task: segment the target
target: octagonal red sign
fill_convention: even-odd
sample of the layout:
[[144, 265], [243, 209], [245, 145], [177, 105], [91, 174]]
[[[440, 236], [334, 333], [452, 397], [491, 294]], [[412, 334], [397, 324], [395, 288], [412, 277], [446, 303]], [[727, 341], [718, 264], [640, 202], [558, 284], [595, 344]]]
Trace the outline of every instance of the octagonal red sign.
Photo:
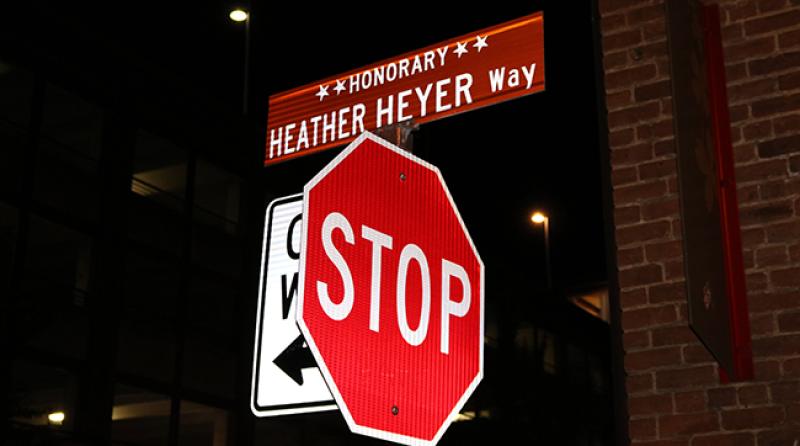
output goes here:
[[363, 133], [304, 187], [304, 216], [297, 321], [352, 432], [407, 444], [435, 444], [483, 377], [484, 266], [437, 168], [370, 133]]

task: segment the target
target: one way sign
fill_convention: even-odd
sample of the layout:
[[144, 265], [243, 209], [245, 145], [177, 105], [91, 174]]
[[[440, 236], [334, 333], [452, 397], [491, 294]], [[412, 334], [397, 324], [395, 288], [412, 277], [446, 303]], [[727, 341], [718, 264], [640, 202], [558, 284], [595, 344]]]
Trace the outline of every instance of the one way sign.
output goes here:
[[251, 399], [251, 411], [259, 417], [331, 410], [338, 408], [296, 324], [295, 313], [298, 282], [298, 268], [302, 227], [302, 193], [274, 200], [267, 208], [262, 249], [262, 260], [259, 292]]

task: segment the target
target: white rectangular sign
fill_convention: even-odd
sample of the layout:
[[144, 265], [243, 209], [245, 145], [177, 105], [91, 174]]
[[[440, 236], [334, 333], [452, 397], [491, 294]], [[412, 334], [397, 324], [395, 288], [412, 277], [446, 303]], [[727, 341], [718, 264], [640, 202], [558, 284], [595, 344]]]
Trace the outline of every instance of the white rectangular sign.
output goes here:
[[295, 321], [303, 203], [301, 193], [272, 201], [266, 211], [259, 290], [251, 400], [251, 410], [257, 416], [261, 417], [330, 410], [338, 408]]

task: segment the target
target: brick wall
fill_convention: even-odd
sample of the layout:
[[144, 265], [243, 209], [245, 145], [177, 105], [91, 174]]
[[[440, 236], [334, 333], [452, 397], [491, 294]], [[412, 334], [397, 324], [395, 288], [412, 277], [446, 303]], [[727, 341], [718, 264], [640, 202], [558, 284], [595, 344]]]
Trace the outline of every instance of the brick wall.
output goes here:
[[738, 190], [756, 375], [752, 382], [720, 385], [716, 364], [687, 326], [674, 142], [671, 110], [670, 73], [663, 2], [651, 0], [600, 0], [601, 21], [612, 174], [625, 363], [632, 444], [657, 446], [706, 445], [800, 446], [800, 0], [722, 0], [720, 4]]

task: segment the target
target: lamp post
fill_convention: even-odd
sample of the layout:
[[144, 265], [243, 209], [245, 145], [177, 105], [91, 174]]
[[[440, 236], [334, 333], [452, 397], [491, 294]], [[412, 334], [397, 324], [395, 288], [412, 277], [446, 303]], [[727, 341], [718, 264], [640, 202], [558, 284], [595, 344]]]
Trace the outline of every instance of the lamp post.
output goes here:
[[552, 279], [550, 257], [549, 234], [549, 217], [540, 211], [535, 211], [531, 216], [531, 221], [536, 225], [543, 225], [545, 246], [546, 273], [547, 277], [547, 286], [548, 290], [552, 290]]
[[244, 22], [245, 32], [244, 59], [243, 82], [243, 90], [242, 111], [243, 115], [247, 115], [248, 109], [249, 70], [250, 44], [250, 12], [240, 7], [236, 8], [231, 10], [228, 17], [233, 21], [239, 23]]

